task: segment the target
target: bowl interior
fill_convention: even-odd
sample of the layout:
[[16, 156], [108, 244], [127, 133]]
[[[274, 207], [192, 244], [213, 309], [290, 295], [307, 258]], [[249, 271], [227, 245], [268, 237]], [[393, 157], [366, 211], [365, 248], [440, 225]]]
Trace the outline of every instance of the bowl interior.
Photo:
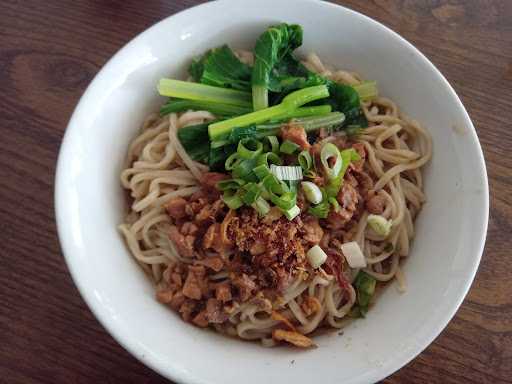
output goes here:
[[[460, 101], [439, 72], [412, 46], [383, 26], [357, 13], [330, 4], [310, 1], [265, 1], [256, 2], [225, 1], [209, 3], [168, 18], [142, 34], [120, 51], [99, 73], [82, 98], [69, 125], [59, 159], [56, 190], [57, 221], [63, 250], [74, 279], [86, 301], [103, 325], [136, 357], [169, 378], [192, 383], [254, 383], [269, 379], [273, 382], [309, 382], [315, 379], [349, 383], [377, 381], [404, 365], [432, 341], [452, 317], [470, 285], [479, 261], [486, 231], [488, 203], [487, 181], [482, 155], [474, 129]], [[235, 340], [185, 324], [172, 312], [155, 301], [153, 288], [126, 248], [116, 228], [123, 219], [126, 207], [119, 177], [127, 148], [147, 114], [156, 111], [163, 99], [158, 96], [155, 87], [160, 77], [184, 77], [190, 59], [211, 47], [227, 43], [236, 48], [251, 48], [256, 38], [267, 25], [281, 21], [300, 23], [305, 29], [302, 53], [316, 52], [323, 61], [336, 67], [357, 71], [365, 78], [376, 80], [382, 95], [393, 99], [406, 114], [422, 123], [433, 136], [434, 156], [424, 173], [427, 202], [416, 223], [416, 235], [409, 259], [403, 264], [409, 288], [405, 294], [399, 294], [392, 283], [384, 292], [366, 318], [353, 323], [341, 335], [331, 332], [316, 338], [319, 348], [307, 351], [284, 348], [265, 349], [259, 345]]]

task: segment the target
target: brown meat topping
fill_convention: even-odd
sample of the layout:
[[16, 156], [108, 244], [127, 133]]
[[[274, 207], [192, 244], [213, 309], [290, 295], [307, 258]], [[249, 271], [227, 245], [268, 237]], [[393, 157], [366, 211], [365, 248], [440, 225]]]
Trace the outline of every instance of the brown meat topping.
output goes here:
[[375, 194], [366, 201], [366, 207], [369, 212], [373, 214], [379, 215], [383, 213], [385, 208], [386, 200], [384, 196]]
[[221, 301], [214, 298], [210, 298], [207, 302], [206, 311], [206, 317], [210, 323], [221, 323], [225, 322], [228, 318], [228, 314], [223, 310]]
[[289, 124], [281, 127], [281, 137], [283, 141], [288, 140], [293, 142], [298, 145], [303, 149], [309, 149], [311, 145], [309, 143], [307, 139], [307, 135], [303, 127], [295, 124]]
[[195, 274], [191, 272], [189, 272], [183, 288], [183, 293], [186, 297], [197, 300], [201, 299], [202, 295], [201, 289], [197, 278]]
[[230, 178], [230, 176], [226, 174], [214, 172], [207, 172], [202, 175], [201, 181], [202, 185], [206, 187], [207, 189], [211, 189], [215, 190], [216, 188], [216, 184], [220, 181], [225, 180]]
[[253, 291], [256, 287], [256, 284], [247, 274], [243, 273], [237, 277], [233, 276], [232, 282], [234, 286], [238, 288], [241, 301], [247, 301], [251, 296]]
[[219, 300], [224, 303], [230, 301], [232, 298], [231, 291], [229, 283], [222, 283], [224, 284], [219, 284], [215, 289], [215, 296], [217, 300]]
[[224, 262], [222, 258], [218, 256], [212, 256], [206, 258], [202, 260], [197, 261], [197, 264], [199, 264], [211, 269], [212, 270], [216, 272], [217, 272], [221, 271], [224, 265]]
[[303, 238], [307, 241], [315, 245], [319, 243], [324, 235], [324, 232], [320, 225], [318, 221], [315, 217], [308, 217], [304, 222], [305, 226], [304, 227], [306, 232]]
[[198, 326], [203, 328], [208, 326], [207, 310], [201, 310], [192, 320], [192, 322]]
[[184, 257], [192, 257], [194, 253], [194, 245], [195, 237], [191, 235], [185, 235], [187, 236], [182, 235], [176, 226], [170, 226], [169, 236], [170, 240], [175, 244], [180, 255]]
[[181, 219], [185, 217], [186, 216], [186, 212], [185, 207], [186, 209], [187, 202], [186, 200], [180, 197], [176, 197], [178, 198], [171, 199], [168, 203], [167, 202], [166, 209], [169, 215], [170, 216], [175, 219]]

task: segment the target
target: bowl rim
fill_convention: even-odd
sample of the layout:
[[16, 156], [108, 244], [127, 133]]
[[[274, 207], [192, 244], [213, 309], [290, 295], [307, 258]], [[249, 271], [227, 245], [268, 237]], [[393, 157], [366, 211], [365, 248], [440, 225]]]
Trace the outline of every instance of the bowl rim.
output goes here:
[[[143, 354], [137, 342], [133, 340], [123, 331], [115, 327], [111, 319], [93, 298], [93, 292], [80, 277], [80, 272], [72, 256], [72, 247], [66, 227], [65, 208], [60, 202], [61, 198], [65, 193], [65, 183], [62, 177], [63, 170], [66, 166], [65, 161], [64, 151], [70, 140], [71, 132], [78, 130], [77, 120], [88, 101], [91, 90], [94, 86], [105, 74], [121, 54], [137, 44], [146, 34], [177, 17], [183, 17], [190, 13], [196, 12], [198, 8], [219, 7], [237, 0], [216, 0], [216, 1], [199, 4], [166, 17], [138, 34], [121, 48], [104, 64], [91, 81], [82, 95], [68, 123], [59, 151], [55, 176], [55, 186], [54, 203], [58, 237], [65, 262], [70, 272], [73, 281], [83, 299], [98, 321], [117, 342], [134, 357], [139, 361], [164, 377], [182, 383], [196, 382], [190, 376], [181, 371], [173, 369], [172, 364], [165, 366], [157, 359]], [[489, 210], [489, 190], [487, 172], [482, 149], [474, 126], [463, 104], [451, 85], [433, 63], [416, 47], [390, 28], [370, 17], [344, 6], [328, 2], [313, 0], [272, 0], [276, 1], [294, 1], [294, 5], [301, 3], [312, 3], [333, 9], [342, 8], [353, 16], [380, 27], [419, 57], [442, 82], [463, 113], [464, 121], [472, 138], [472, 146], [478, 156], [478, 160], [481, 170], [480, 176], [482, 183], [482, 206], [480, 210], [481, 230], [478, 240], [479, 247], [475, 250], [471, 272], [457, 296], [451, 309], [433, 328], [429, 336], [424, 338], [419, 344], [404, 357], [395, 359], [377, 372], [371, 376], [364, 376], [372, 382], [382, 380], [405, 366], [429, 346], [439, 335], [456, 313], [467, 294], [474, 280], [483, 252], [487, 233]]]

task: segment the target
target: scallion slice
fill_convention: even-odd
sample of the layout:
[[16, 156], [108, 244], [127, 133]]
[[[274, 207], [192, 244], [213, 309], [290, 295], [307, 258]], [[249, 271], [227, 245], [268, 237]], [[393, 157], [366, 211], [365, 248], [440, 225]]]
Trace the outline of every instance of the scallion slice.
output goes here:
[[380, 236], [386, 237], [390, 235], [392, 225], [392, 221], [387, 219], [380, 215], [370, 214], [367, 219], [369, 225], [375, 233], [376, 233]]
[[228, 190], [226, 191], [225, 191], [222, 197], [222, 199], [229, 208], [235, 210], [239, 208], [243, 205], [243, 201], [238, 193], [232, 190]]
[[337, 201], [336, 197], [329, 197], [328, 199], [329, 205], [330, 203], [333, 207], [335, 211], [335, 212], [339, 212], [340, 208], [339, 202]]
[[282, 209], [282, 211], [284, 214], [290, 221], [300, 214], [300, 208], [296, 205], [294, 205], [294, 206], [288, 209]]
[[260, 164], [253, 169], [253, 171], [258, 178], [258, 179], [262, 180], [266, 177], [271, 174], [270, 170], [268, 166], [264, 164]]
[[242, 179], [248, 182], [253, 181], [259, 181], [253, 171], [256, 165], [256, 159], [240, 159], [240, 161], [236, 163], [232, 171], [232, 176], [238, 179]]
[[254, 203], [250, 205], [257, 211], [260, 216], [265, 216], [270, 210], [270, 206], [266, 200], [262, 197], [261, 196], [256, 199]]
[[298, 162], [299, 164], [302, 168], [304, 172], [307, 172], [312, 168], [313, 162], [311, 155], [308, 150], [303, 150], [305, 151], [300, 152], [298, 156]]
[[254, 203], [259, 197], [261, 193], [261, 187], [259, 186], [255, 183], [249, 183], [243, 186], [243, 188], [244, 192], [242, 196], [242, 199], [245, 204], [250, 205]]
[[261, 153], [263, 149], [263, 145], [260, 141], [250, 138], [245, 138], [238, 142], [237, 152], [241, 158], [246, 159], [251, 159], [257, 157]]
[[320, 189], [317, 185], [312, 182], [306, 181], [302, 182], [301, 181], [301, 186], [304, 193], [308, 201], [314, 204], [318, 204], [321, 203], [323, 197]]
[[296, 152], [300, 147], [299, 145], [291, 141], [287, 140], [286, 140], [281, 144], [280, 148], [280, 152], [287, 154], [291, 154], [290, 155]]
[[269, 167], [274, 164], [277, 165], [281, 165], [283, 162], [281, 158], [275, 153], [271, 152], [267, 152], [258, 156], [256, 163], [257, 165], [261, 165], [263, 164]]
[[233, 190], [237, 191], [241, 186], [245, 184], [245, 181], [240, 179], [230, 179], [228, 180], [222, 180], [217, 183], [216, 187], [221, 191]]
[[279, 141], [277, 137], [272, 135], [270, 136], [266, 136], [266, 138], [268, 141], [270, 145], [271, 151], [276, 154], [279, 152]]
[[236, 152], [235, 152], [228, 157], [225, 162], [225, 168], [228, 172], [229, 171], [233, 170], [240, 160], [240, 157], [238, 153]]
[[[343, 163], [341, 154], [338, 148], [334, 144], [330, 143], [326, 143], [322, 148], [320, 156], [321, 162], [324, 168], [325, 173], [329, 180], [335, 179], [340, 173], [342, 169]], [[334, 159], [334, 164], [332, 167], [329, 165], [330, 159]]]
[[271, 173], [275, 175], [279, 180], [297, 181], [303, 179], [302, 170], [301, 166], [277, 166], [273, 164], [270, 167]]

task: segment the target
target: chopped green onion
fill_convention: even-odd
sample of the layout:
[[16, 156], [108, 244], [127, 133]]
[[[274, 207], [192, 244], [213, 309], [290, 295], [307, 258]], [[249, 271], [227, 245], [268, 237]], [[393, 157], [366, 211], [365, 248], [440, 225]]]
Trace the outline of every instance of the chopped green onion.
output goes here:
[[306, 255], [309, 263], [310, 263], [311, 267], [315, 269], [320, 267], [323, 263], [324, 264], [327, 259], [327, 255], [319, 245], [315, 245], [307, 251]]
[[341, 169], [337, 177], [330, 179], [328, 184], [326, 187], [326, 192], [329, 197], [333, 197], [337, 195], [341, 187], [342, 182], [345, 174], [351, 161], [359, 161], [360, 157], [358, 153], [353, 148], [349, 148], [341, 151], [340, 153], [340, 157], [342, 165]]
[[232, 171], [232, 176], [238, 179], [242, 179], [248, 182], [251, 181], [259, 181], [253, 171], [256, 165], [256, 159], [240, 159], [235, 165]]
[[367, 81], [360, 84], [354, 85], [353, 87], [359, 95], [359, 98], [363, 101], [367, 101], [373, 99], [378, 96], [378, 92], [377, 88], [376, 83], [375, 81]]
[[222, 199], [229, 208], [235, 210], [239, 208], [243, 205], [243, 201], [242, 200], [237, 192], [230, 190], [226, 190], [228, 191], [225, 191], [222, 197]]
[[245, 184], [245, 181], [240, 179], [230, 179], [228, 180], [222, 180], [218, 182], [216, 186], [220, 191], [233, 190], [238, 190], [241, 186]]
[[263, 180], [263, 184], [267, 191], [279, 194], [284, 194], [285, 192], [289, 192], [289, 189], [287, 185], [283, 182], [278, 179], [275, 175], [271, 174], [270, 174]]
[[353, 284], [356, 290], [356, 298], [360, 313], [364, 317], [367, 313], [371, 298], [375, 292], [376, 283], [376, 279], [361, 270], [357, 275], [355, 280]]
[[243, 186], [243, 188], [245, 192], [243, 194], [242, 199], [245, 204], [250, 205], [254, 203], [257, 200], [261, 193], [261, 187], [254, 183], [249, 183]]
[[288, 210], [292, 208], [292, 207], [296, 205], [296, 194], [292, 192], [287, 192], [279, 196], [275, 194], [272, 190], [267, 190], [270, 194], [270, 198], [273, 203], [284, 211], [284, 210]]
[[260, 216], [265, 216], [270, 210], [270, 206], [266, 200], [262, 197], [261, 196], [256, 199], [256, 200], [251, 206], [257, 211]]
[[287, 210], [292, 208], [296, 203], [296, 193], [291, 191], [287, 185], [282, 181], [280, 181], [275, 175], [271, 174], [263, 180], [263, 184], [267, 191], [270, 196], [270, 200], [277, 206], [283, 210]]
[[[270, 200], [271, 197], [267, 189], [264, 185], [263, 179], [258, 185], [260, 186], [261, 190], [261, 197], [266, 200]], [[270, 172], [269, 174], [271, 175]]]
[[240, 159], [239, 153], [235, 152], [228, 157], [225, 162], [225, 170], [229, 171], [234, 169], [237, 164], [239, 163]]
[[241, 158], [246, 159], [251, 159], [256, 157], [262, 152], [263, 148], [263, 144], [259, 141], [252, 138], [245, 138], [238, 142], [237, 152]]
[[279, 180], [287, 180], [294, 181], [303, 179], [302, 170], [301, 166], [277, 166], [273, 164], [270, 167], [271, 173], [275, 175]]
[[[320, 156], [321, 162], [324, 168], [324, 170], [329, 180], [336, 179], [334, 178], [338, 177], [342, 169], [343, 163], [341, 155], [339, 150], [334, 144], [330, 143], [326, 143], [322, 148]], [[329, 159], [334, 158], [335, 164], [331, 167], [329, 164]]]
[[320, 189], [317, 185], [312, 182], [306, 181], [305, 181], [301, 183], [302, 189], [308, 201], [314, 204], [318, 204], [321, 203], [323, 197]]
[[312, 167], [313, 163], [311, 155], [308, 150], [303, 150], [305, 151], [300, 152], [298, 156], [298, 162], [300, 166], [301, 166], [304, 172], [305, 172], [309, 171]]
[[340, 206], [336, 198], [334, 197], [329, 197], [328, 199], [329, 205], [330, 203], [333, 207], [335, 211], [335, 212], [339, 212], [340, 208]]
[[270, 145], [271, 149], [272, 152], [276, 154], [279, 152], [279, 142], [277, 137], [272, 135], [270, 136], [266, 136], [266, 138], [268, 141]]
[[314, 206], [310, 206], [307, 212], [314, 216], [320, 218], [327, 218], [329, 213], [329, 204], [325, 201], [321, 202], [321, 203]]
[[380, 236], [386, 237], [390, 235], [392, 225], [392, 221], [387, 219], [380, 215], [369, 214], [368, 219], [368, 223], [371, 228], [374, 232]]
[[251, 94], [246, 92], [196, 83], [171, 79], [166, 79], [164, 78], [159, 81], [158, 87], [158, 92], [163, 96], [172, 97], [189, 100], [205, 101], [212, 102], [221, 103], [249, 108], [252, 109]]
[[294, 206], [288, 209], [281, 209], [284, 214], [290, 221], [300, 214], [300, 208], [296, 205], [294, 205]]
[[262, 180], [270, 174], [271, 174], [270, 170], [268, 166], [264, 164], [260, 164], [253, 169], [253, 171], [258, 178], [258, 179]]
[[300, 147], [299, 145], [291, 141], [287, 140], [286, 140], [281, 144], [280, 148], [280, 152], [287, 154], [292, 154], [296, 152]]
[[281, 165], [283, 162], [282, 160], [276, 153], [272, 152], [268, 152], [258, 156], [256, 163], [256, 164], [261, 165], [265, 165], [269, 167], [273, 164], [277, 165]]

